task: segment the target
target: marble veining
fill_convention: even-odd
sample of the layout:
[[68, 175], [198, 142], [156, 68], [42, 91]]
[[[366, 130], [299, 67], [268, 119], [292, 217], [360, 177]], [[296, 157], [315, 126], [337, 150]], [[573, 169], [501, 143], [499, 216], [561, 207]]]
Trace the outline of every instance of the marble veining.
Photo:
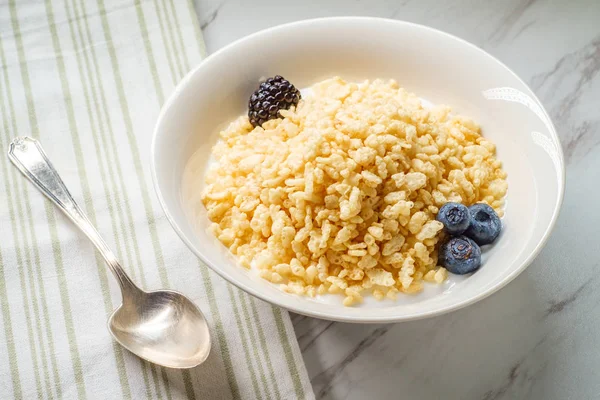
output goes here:
[[330, 393], [332, 389], [337, 377], [343, 373], [346, 366], [359, 357], [362, 352], [366, 350], [376, 341], [390, 330], [391, 326], [381, 326], [377, 328], [363, 339], [349, 352], [344, 359], [333, 365], [312, 379], [312, 382], [322, 382], [322, 386], [317, 394], [317, 398], [321, 398]]
[[[600, 34], [583, 47], [561, 57], [550, 71], [534, 76], [531, 83], [534, 90], [542, 92], [546, 90], [553, 95], [553, 105], [550, 112], [559, 131], [567, 133], [562, 137], [565, 156], [568, 163], [578, 150], [584, 153], [578, 156], [584, 156], [596, 145], [600, 142], [600, 136], [593, 137], [593, 133], [598, 131], [598, 121], [581, 120], [575, 107], [585, 100], [585, 93], [593, 83], [598, 84], [594, 80], [600, 72]], [[566, 82], [570, 82], [569, 86], [564, 88]]]
[[584, 289], [588, 286], [591, 280], [582, 284], [580, 287], [567, 297], [561, 300], [557, 301], [551, 301], [549, 306], [546, 311], [546, 316], [552, 314], [559, 313], [565, 309], [568, 306], [576, 301], [578, 297]]
[[[488, 38], [488, 40], [499, 42], [505, 39], [516, 23], [521, 19], [524, 14], [537, 0], [526, 0], [515, 4], [497, 24], [495, 29]], [[531, 21], [519, 29], [513, 37], [513, 39], [523, 32], [526, 28], [528, 26], [534, 23], [536, 21]]]
[[212, 22], [214, 22], [217, 17], [220, 10], [224, 3], [219, 3], [210, 14], [205, 19], [200, 21], [200, 28], [203, 30], [207, 28]]
[[214, 51], [234, 40], [261, 29], [301, 19], [340, 15], [359, 15], [395, 18], [428, 25], [461, 37], [483, 48], [508, 65], [528, 83], [547, 109], [558, 131], [567, 162], [567, 188], [560, 218], [545, 248], [527, 270], [501, 291], [470, 307], [437, 318], [392, 325], [356, 325], [329, 322], [297, 315], [292, 318], [316, 397], [320, 399], [457, 399], [465, 400], [552, 399], [600, 399], [600, 311], [600, 291], [596, 290], [600, 259], [597, 249], [600, 212], [600, 42], [600, 2], [596, 0], [509, 0], [490, 2], [475, 0], [327, 0], [282, 1], [278, 0], [194, 0], [209, 52]]

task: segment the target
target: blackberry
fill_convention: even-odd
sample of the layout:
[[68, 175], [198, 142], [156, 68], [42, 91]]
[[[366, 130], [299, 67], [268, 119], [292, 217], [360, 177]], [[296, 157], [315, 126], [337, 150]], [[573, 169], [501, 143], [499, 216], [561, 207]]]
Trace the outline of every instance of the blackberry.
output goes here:
[[281, 118], [280, 110], [287, 110], [292, 106], [296, 106], [301, 96], [299, 90], [295, 88], [292, 84], [281, 76], [277, 75], [268, 79], [264, 82], [260, 84], [259, 88], [254, 92], [250, 98], [248, 106], [248, 116], [251, 123], [254, 127], [261, 126], [266, 121], [277, 118]]

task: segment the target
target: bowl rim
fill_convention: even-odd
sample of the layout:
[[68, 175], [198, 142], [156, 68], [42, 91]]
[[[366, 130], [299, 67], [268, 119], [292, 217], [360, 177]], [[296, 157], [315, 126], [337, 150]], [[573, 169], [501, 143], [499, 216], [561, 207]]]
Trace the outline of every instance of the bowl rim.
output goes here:
[[[333, 321], [357, 323], [390, 323], [417, 320], [441, 315], [467, 307], [492, 295], [512, 281], [528, 267], [537, 256], [546, 244], [559, 216], [564, 197], [566, 174], [563, 150], [555, 127], [543, 104], [527, 84], [511, 69], [491, 54], [464, 39], [440, 30], [424, 25], [406, 21], [375, 17], [340, 16], [308, 19], [278, 25], [261, 30], [236, 40], [219, 49], [208, 56], [182, 78], [161, 108], [153, 133], [151, 144], [151, 173], [153, 185], [161, 207], [171, 226], [180, 238], [195, 255], [222, 278], [244, 291], [264, 301], [302, 315]], [[458, 303], [425, 312], [419, 312], [395, 316], [350, 316], [324, 311], [308, 311], [302, 308], [289, 304], [285, 304], [233, 278], [225, 271], [213, 265], [187, 238], [174, 219], [166, 205], [158, 181], [156, 167], [156, 144], [160, 127], [167, 111], [172, 105], [196, 72], [214, 60], [220, 54], [234, 47], [261, 36], [270, 35], [280, 30], [330, 22], [332, 21], [352, 23], [358, 21], [366, 21], [391, 24], [403, 25], [432, 32], [456, 41], [477, 51], [481, 56], [489, 58], [503, 67], [519, 82], [529, 90], [532, 97], [541, 107], [543, 114], [549, 122], [549, 131], [556, 145], [559, 157], [560, 170], [558, 186], [558, 198], [549, 223], [540, 240], [527, 258], [504, 279], [485, 291]]]

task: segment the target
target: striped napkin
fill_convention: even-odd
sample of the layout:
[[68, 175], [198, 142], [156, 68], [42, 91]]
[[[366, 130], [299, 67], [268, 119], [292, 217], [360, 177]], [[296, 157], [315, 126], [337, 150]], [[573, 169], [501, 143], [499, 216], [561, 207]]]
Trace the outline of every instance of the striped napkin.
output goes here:
[[114, 343], [106, 327], [107, 317], [120, 302], [118, 287], [92, 246], [3, 156], [0, 161], [0, 361], [0, 398], [35, 399], [180, 399], [314, 399], [288, 314], [246, 295], [213, 274], [192, 255], [173, 232], [164, 217], [152, 189], [148, 164], [151, 135], [160, 107], [179, 79], [203, 58], [205, 52], [193, 7], [187, 1], [163, 0], [69, 0], [21, 1], [0, 1], [0, 150], [3, 155], [12, 136], [27, 135], [38, 138], [72, 193], [121, 260], [131, 277], [145, 288], [174, 288], [188, 295], [204, 310], [212, 329], [213, 349], [207, 362], [193, 370], [169, 370], [142, 361]]

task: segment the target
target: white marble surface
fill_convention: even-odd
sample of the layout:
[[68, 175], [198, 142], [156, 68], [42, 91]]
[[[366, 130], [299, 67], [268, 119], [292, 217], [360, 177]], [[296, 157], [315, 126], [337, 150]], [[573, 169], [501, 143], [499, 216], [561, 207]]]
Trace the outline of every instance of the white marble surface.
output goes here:
[[261, 29], [295, 20], [332, 15], [366, 15], [394, 18], [430, 25], [471, 41], [502, 60], [526, 81], [539, 96], [552, 116], [560, 135], [567, 160], [567, 190], [561, 215], [555, 231], [542, 253], [524, 273], [500, 292], [475, 305], [442, 317], [393, 325], [354, 325], [328, 322], [293, 315], [296, 331], [316, 395], [318, 399], [538, 399], [600, 399], [600, 295], [599, 286], [600, 256], [598, 252], [600, 212], [600, 0], [504, 0], [500, 1], [374, 0], [194, 0], [209, 50], [213, 51], [240, 37]]

